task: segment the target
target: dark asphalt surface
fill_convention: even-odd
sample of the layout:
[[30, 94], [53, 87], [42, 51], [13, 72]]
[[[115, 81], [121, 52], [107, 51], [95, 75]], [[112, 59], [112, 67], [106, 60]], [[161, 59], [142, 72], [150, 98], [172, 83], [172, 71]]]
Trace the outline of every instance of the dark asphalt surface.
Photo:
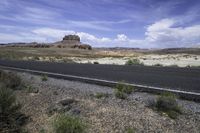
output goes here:
[[198, 68], [181, 68], [159, 67], [137, 66], [127, 66], [109, 65], [105, 65], [83, 64], [77, 64], [55, 63], [44, 62], [24, 61], [18, 61], [0, 60], [0, 65], [5, 66], [21, 68], [50, 72], [64, 74], [79, 76], [93, 78], [108, 80], [115, 81], [125, 81], [129, 83], [133, 83], [157, 87], [161, 87], [171, 89], [183, 90], [192, 92], [196, 92], [200, 93], [200, 69]]

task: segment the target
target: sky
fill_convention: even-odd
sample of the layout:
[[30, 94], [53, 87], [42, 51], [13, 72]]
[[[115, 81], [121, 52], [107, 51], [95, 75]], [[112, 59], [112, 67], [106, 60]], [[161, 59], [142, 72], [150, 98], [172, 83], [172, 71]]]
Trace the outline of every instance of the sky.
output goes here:
[[122, 47], [145, 48], [157, 48], [192, 47], [200, 47], [200, 0], [0, 0], [0, 43], [23, 42], [53, 42], [60, 41], [65, 35], [74, 34], [79, 35], [82, 43], [90, 44], [94, 47]]

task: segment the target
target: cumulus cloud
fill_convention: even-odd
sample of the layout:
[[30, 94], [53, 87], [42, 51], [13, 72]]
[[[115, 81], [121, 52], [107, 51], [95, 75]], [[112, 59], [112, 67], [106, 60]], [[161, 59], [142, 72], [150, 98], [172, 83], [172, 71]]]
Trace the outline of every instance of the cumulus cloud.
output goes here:
[[[16, 34], [2, 33], [0, 35], [0, 42], [28, 42], [32, 41], [43, 42], [51, 42], [60, 41], [64, 35], [75, 34], [79, 36], [80, 36], [82, 42], [85, 43], [91, 44], [92, 46], [99, 47], [126, 47], [149, 48], [158, 48], [181, 47], [187, 47], [196, 46], [200, 45], [200, 25], [196, 25], [185, 27], [177, 27], [177, 21], [173, 19], [163, 19], [161, 20], [156, 22], [146, 27], [145, 37], [143, 39], [139, 39], [129, 38], [127, 35], [123, 34], [118, 34], [115, 38], [101, 37], [97, 37], [94, 35], [84, 32], [78, 32], [71, 30], [67, 30], [52, 28], [47, 28], [47, 27], [32, 29], [29, 33], [28, 31], [24, 32], [14, 33]], [[0, 28], [1, 30], [1, 25]], [[13, 26], [12, 29], [14, 28]]]
[[172, 19], [163, 19], [147, 27], [147, 31], [145, 33], [146, 37], [146, 41], [157, 46], [158, 47], [188, 47], [192, 45], [196, 45], [199, 44], [200, 40], [200, 25], [196, 25], [185, 27], [176, 27], [176, 21]]
[[138, 47], [143, 46], [139, 44], [142, 43], [138, 40], [131, 39], [129, 38], [124, 34], [119, 34], [114, 38], [101, 37], [97, 37], [94, 35], [84, 32], [77, 32], [69, 30], [65, 30], [50, 28], [39, 28], [37, 29], [32, 30], [32, 34], [35, 36], [37, 36], [43, 38], [42, 41], [44, 40], [48, 42], [60, 41], [64, 35], [74, 34], [79, 36], [80, 37], [82, 42], [90, 44], [96, 47]]
[[49, 28], [38, 28], [40, 29], [35, 29], [31, 32], [39, 36], [46, 38], [46, 40], [50, 40], [53, 41], [61, 39], [64, 35], [72, 34], [76, 34], [74, 33], [76, 32], [68, 30], [64, 30]]

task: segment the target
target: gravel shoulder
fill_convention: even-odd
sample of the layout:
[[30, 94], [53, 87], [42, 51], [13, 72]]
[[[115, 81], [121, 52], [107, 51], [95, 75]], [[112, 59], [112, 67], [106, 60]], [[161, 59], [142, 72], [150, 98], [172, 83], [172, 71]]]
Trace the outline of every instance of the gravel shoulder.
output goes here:
[[[191, 101], [178, 100], [179, 104], [183, 107], [184, 113], [174, 120], [174, 119], [169, 118], [166, 114], [162, 114], [152, 109], [148, 106], [150, 101], [157, 98], [157, 95], [147, 93], [135, 92], [128, 96], [128, 99], [125, 100], [117, 99], [114, 95], [113, 89], [109, 87], [101, 86], [78, 82], [65, 80], [60, 79], [50, 78], [46, 81], [42, 81], [40, 76], [38, 76], [26, 73], [18, 73], [21, 77], [24, 83], [38, 90], [38, 93], [31, 93], [26, 90], [20, 90], [16, 91], [17, 97], [19, 101], [23, 104], [22, 112], [31, 117], [26, 127], [31, 133], [36, 133], [44, 130], [47, 132], [52, 132], [51, 127], [51, 122], [56, 114], [49, 115], [49, 111], [53, 106], [53, 108], [58, 105], [58, 103], [64, 99], [74, 99], [74, 103], [70, 105], [70, 109], [66, 111], [80, 117], [88, 124], [88, 133], [125, 133], [127, 128], [132, 128], [139, 133], [152, 132], [173, 133], [177, 132], [186, 133], [199, 133], [200, 129], [200, 103], [196, 103]], [[93, 96], [98, 93], [104, 93], [108, 95], [108, 97], [104, 97], [99, 99]]]

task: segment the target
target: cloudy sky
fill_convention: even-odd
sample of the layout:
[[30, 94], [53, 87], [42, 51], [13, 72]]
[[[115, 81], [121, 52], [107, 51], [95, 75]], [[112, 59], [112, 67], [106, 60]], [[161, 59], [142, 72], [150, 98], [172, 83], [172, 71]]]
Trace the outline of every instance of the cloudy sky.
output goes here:
[[39, 42], [52, 42], [61, 40], [64, 35], [71, 34], [76, 34], [80, 36], [83, 43], [87, 43], [97, 47], [127, 47], [150, 48], [186, 47], [193, 47], [200, 46], [200, 0], [0, 0], [0, 43], [17, 42], [30, 42], [34, 41]]

